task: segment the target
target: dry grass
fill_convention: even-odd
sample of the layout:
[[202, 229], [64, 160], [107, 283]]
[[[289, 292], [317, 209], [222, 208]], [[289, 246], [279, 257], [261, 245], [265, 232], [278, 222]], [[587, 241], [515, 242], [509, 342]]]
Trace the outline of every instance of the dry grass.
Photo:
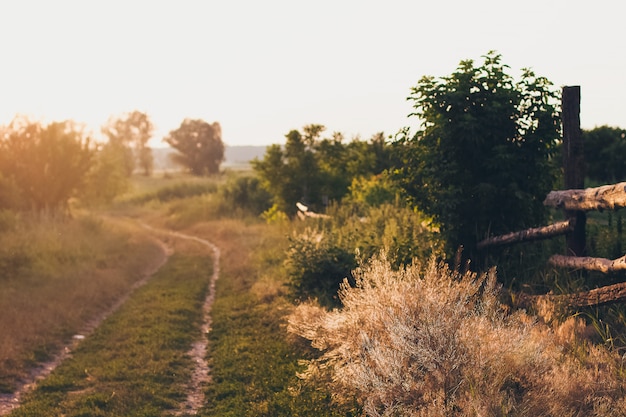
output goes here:
[[355, 288], [344, 285], [340, 293], [344, 309], [327, 311], [313, 304], [302, 304], [289, 319], [289, 331], [311, 341], [312, 346], [322, 352], [319, 358], [310, 362], [303, 378], [324, 380], [331, 385], [338, 401], [348, 401], [356, 396], [369, 416], [603, 416], [626, 415], [626, 386], [621, 358], [612, 352], [589, 343], [579, 336], [586, 331], [583, 322], [572, 318], [554, 329], [542, 324], [521, 311], [511, 313], [498, 301], [499, 293], [494, 270], [482, 276], [457, 273], [433, 261], [424, 268], [412, 265], [395, 272], [383, 255], [356, 271], [357, 283]]

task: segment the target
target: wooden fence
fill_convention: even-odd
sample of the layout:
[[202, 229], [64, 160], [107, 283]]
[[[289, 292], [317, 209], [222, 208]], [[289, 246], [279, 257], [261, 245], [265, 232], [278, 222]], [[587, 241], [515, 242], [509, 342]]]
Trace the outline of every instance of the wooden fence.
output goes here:
[[[566, 220], [547, 226], [529, 229], [483, 240], [477, 244], [478, 250], [491, 246], [512, 244], [518, 242], [550, 238], [561, 235], [566, 235], [567, 243], [567, 255], [553, 255], [548, 262], [556, 267], [609, 273], [619, 271], [626, 271], [626, 255], [613, 260], [586, 256], [586, 238], [585, 234], [586, 212], [593, 210], [615, 210], [626, 206], [626, 182], [593, 188], [584, 189], [584, 158], [582, 136], [580, 126], [580, 87], [563, 87], [562, 102], [563, 144], [564, 190], [550, 192], [544, 200], [544, 205], [564, 210]], [[602, 287], [589, 291], [566, 295], [526, 296], [518, 297], [522, 305], [531, 303], [533, 299], [547, 297], [578, 307], [596, 305], [626, 301], [626, 282]]]
[[[569, 211], [576, 211], [585, 212], [595, 210], [615, 210], [626, 206], [626, 181], [622, 183], [578, 190], [569, 190], [553, 191], [549, 193], [544, 201], [544, 205]], [[572, 233], [575, 227], [575, 218], [548, 225], [549, 226], [534, 228], [486, 239], [478, 243], [477, 248], [482, 249], [492, 246], [508, 245], [520, 242], [546, 239], [565, 234]], [[569, 255], [552, 255], [548, 262], [556, 267], [607, 273], [619, 271], [626, 271], [626, 255], [613, 260], [602, 258], [579, 256], [571, 252]], [[587, 292], [568, 295], [549, 297], [558, 298], [573, 306], [586, 306], [626, 301], [626, 282], [598, 288]]]

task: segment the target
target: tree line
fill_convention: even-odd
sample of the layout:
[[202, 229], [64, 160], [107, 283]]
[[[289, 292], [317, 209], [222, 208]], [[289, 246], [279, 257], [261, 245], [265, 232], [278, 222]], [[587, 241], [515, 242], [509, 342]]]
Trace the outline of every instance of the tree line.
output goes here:
[[[153, 174], [153, 155], [148, 143], [153, 136], [154, 127], [148, 115], [138, 110], [110, 118], [101, 130], [107, 141], [103, 143], [94, 142], [80, 125], [72, 121], [54, 122], [46, 125], [23, 118], [17, 118], [6, 126], [0, 126], [0, 209], [43, 211], [67, 209], [71, 198], [78, 197], [85, 203], [92, 204], [109, 202], [127, 189], [130, 176], [138, 169], [146, 176]], [[195, 175], [212, 175], [219, 172], [219, 166], [224, 158], [224, 146], [219, 123], [210, 124], [202, 120], [185, 119], [177, 129], [171, 131], [163, 140], [178, 152], [172, 155], [174, 161]]]
[[[476, 243], [489, 235], [501, 234], [543, 224], [548, 213], [542, 202], [547, 193], [562, 183], [560, 95], [549, 80], [525, 68], [518, 80], [511, 76], [499, 53], [492, 51], [483, 57], [481, 64], [465, 59], [451, 75], [438, 78], [425, 75], [411, 90], [408, 100], [412, 101], [414, 110], [409, 116], [417, 126], [402, 128], [395, 136], [376, 135], [368, 141], [354, 140], [347, 142], [339, 132], [323, 139], [324, 126], [307, 124], [301, 131], [293, 130], [286, 135], [286, 145], [269, 147], [263, 159], [254, 163], [254, 168], [273, 197], [275, 208], [292, 216], [298, 202], [314, 210], [323, 210], [331, 202], [339, 202], [348, 195], [350, 188], [364, 178], [386, 184], [387, 194], [394, 194], [405, 203], [429, 217], [438, 225], [447, 244], [447, 253], [452, 256], [460, 247], [471, 258], [476, 252]], [[588, 179], [599, 182], [612, 182], [626, 179], [626, 130], [602, 126], [584, 132]]]
[[[446, 237], [450, 254], [463, 245], [471, 254], [476, 243], [489, 234], [500, 234], [540, 224], [547, 215], [542, 203], [546, 193], [560, 182], [560, 142], [561, 136], [559, 96], [550, 81], [526, 68], [518, 81], [510, 75], [499, 54], [490, 51], [479, 65], [472, 60], [463, 60], [451, 75], [438, 78], [428, 76], [421, 78], [408, 97], [415, 109], [409, 117], [416, 126], [403, 128], [392, 137], [380, 132], [368, 140], [348, 139], [336, 131], [325, 137], [324, 125], [312, 124], [287, 132], [285, 145], [271, 145], [262, 159], [253, 162], [253, 167], [266, 190], [271, 194], [275, 210], [294, 216], [298, 202], [314, 211], [321, 211], [344, 198], [360, 184], [368, 183], [370, 199], [400, 199], [433, 219]], [[66, 206], [71, 197], [78, 196], [85, 201], [107, 202], [126, 189], [130, 175], [138, 168], [145, 175], [152, 174], [153, 158], [148, 142], [152, 138], [154, 127], [147, 113], [135, 111], [110, 119], [102, 129], [106, 143], [96, 143], [74, 122], [54, 122], [47, 125], [18, 118], [0, 129], [0, 208], [41, 210]], [[173, 158], [195, 176], [217, 174], [224, 155], [221, 125], [200, 120], [185, 119], [177, 129], [171, 131], [163, 140], [178, 151]], [[626, 178], [626, 130], [603, 126], [583, 132], [588, 178], [596, 182], [614, 182]]]

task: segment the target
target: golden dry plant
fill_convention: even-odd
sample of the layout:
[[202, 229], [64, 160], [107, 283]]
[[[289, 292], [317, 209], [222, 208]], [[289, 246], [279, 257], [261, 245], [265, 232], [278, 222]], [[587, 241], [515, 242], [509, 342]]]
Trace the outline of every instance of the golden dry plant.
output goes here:
[[329, 383], [338, 402], [357, 399], [368, 416], [603, 416], [626, 415], [626, 386], [621, 358], [614, 352], [593, 345], [580, 338], [585, 326], [581, 320], [572, 318], [557, 327], [550, 327], [536, 320], [523, 311], [510, 312], [500, 301], [495, 269], [483, 275], [456, 272], [433, 260], [427, 266], [411, 265], [394, 271], [383, 252], [355, 271], [356, 286], [343, 285], [340, 292], [343, 308], [329, 311], [309, 302], [298, 306], [289, 318], [289, 331], [308, 340], [322, 353], [317, 359], [311, 360], [301, 378]]

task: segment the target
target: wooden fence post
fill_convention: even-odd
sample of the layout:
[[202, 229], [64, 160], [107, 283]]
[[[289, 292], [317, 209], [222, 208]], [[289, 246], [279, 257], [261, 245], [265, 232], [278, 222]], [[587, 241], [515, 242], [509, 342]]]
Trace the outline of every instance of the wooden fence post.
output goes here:
[[[580, 86], [565, 86], [562, 90], [562, 109], [563, 145], [564, 189], [584, 189], [584, 158], [582, 136], [580, 125]], [[586, 256], [586, 238], [585, 234], [586, 218], [585, 212], [579, 211], [565, 210], [566, 219], [574, 222], [574, 230], [566, 236], [568, 256]]]

